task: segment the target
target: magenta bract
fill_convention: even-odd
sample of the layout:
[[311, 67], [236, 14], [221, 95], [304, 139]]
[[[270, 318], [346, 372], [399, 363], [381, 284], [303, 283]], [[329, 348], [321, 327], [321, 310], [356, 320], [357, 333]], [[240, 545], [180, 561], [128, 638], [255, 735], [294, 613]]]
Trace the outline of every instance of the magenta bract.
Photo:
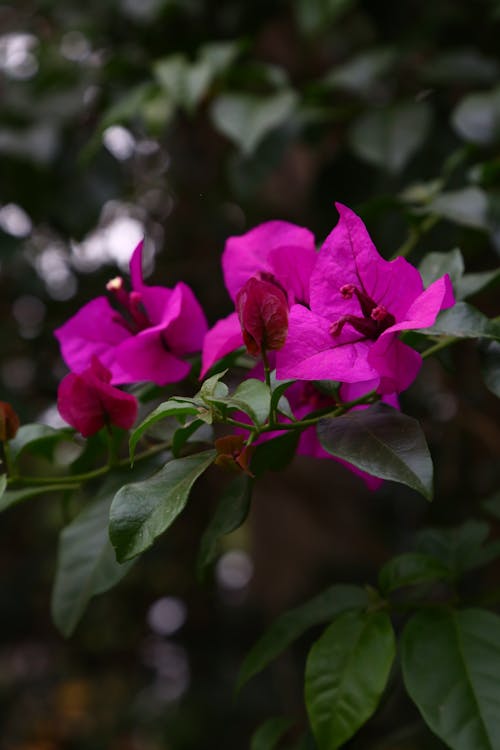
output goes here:
[[58, 409], [63, 419], [86, 438], [97, 432], [107, 424], [114, 425], [123, 429], [131, 428], [136, 419], [138, 407], [137, 399], [132, 395], [124, 392], [110, 384], [111, 378], [111, 373], [94, 355], [90, 366], [80, 374], [70, 373], [61, 381], [58, 391]]
[[419, 272], [402, 257], [389, 262], [378, 254], [361, 219], [344, 205], [336, 204], [341, 219], [323, 244], [310, 279], [310, 306], [296, 304], [290, 309], [288, 338], [284, 347], [277, 355], [277, 374], [280, 379], [295, 378], [307, 380], [331, 379], [349, 383], [375, 381], [380, 393], [400, 392], [408, 387], [417, 375], [422, 359], [416, 351], [399, 340], [399, 331], [425, 328], [434, 324], [438, 312], [455, 304], [449, 275], [442, 276], [425, 290]]
[[200, 350], [207, 328], [205, 316], [191, 289], [181, 281], [172, 289], [144, 284], [142, 274], [142, 241], [135, 249], [130, 262], [131, 292], [126, 291], [123, 280], [119, 277], [109, 282], [107, 286], [109, 297], [99, 297], [86, 304], [69, 320], [54, 332], [59, 341], [63, 358], [70, 369], [80, 372], [89, 366], [93, 356], [97, 356], [112, 373], [112, 383], [116, 384], [149, 381], [162, 385], [182, 380], [190, 371], [190, 364], [184, 360], [186, 356]]

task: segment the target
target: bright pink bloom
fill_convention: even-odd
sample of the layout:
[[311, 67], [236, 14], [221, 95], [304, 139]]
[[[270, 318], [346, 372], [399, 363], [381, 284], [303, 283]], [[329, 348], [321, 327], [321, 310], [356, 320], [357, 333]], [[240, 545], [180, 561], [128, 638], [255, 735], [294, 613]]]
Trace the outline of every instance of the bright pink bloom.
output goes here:
[[336, 204], [341, 218], [322, 247], [310, 279], [310, 307], [298, 304], [292, 307], [289, 317], [289, 332], [285, 347], [277, 354], [277, 374], [280, 379], [296, 378], [307, 380], [332, 379], [348, 383], [374, 380], [380, 393], [399, 392], [407, 388], [416, 377], [422, 361], [420, 354], [399, 340], [399, 331], [426, 328], [433, 324], [439, 311], [455, 304], [449, 275], [442, 276], [425, 290], [419, 272], [401, 256], [390, 262], [381, 257], [373, 244], [361, 219], [344, 205]]
[[90, 366], [80, 374], [70, 373], [61, 381], [58, 391], [58, 409], [63, 419], [85, 437], [89, 437], [97, 432], [107, 424], [114, 425], [123, 429], [129, 429], [135, 421], [137, 415], [138, 403], [136, 397], [110, 385], [111, 373], [94, 355]]
[[[309, 281], [317, 256], [313, 235], [309, 230], [284, 221], [270, 221], [256, 227], [241, 236], [231, 237], [227, 240], [222, 258], [222, 265], [225, 284], [232, 299], [235, 303], [237, 294], [252, 277], [275, 284], [284, 292], [289, 307], [295, 303], [309, 304]], [[235, 312], [215, 324], [205, 337], [202, 355], [202, 376], [206, 373], [215, 362], [227, 354], [244, 345], [242, 332], [238, 314]]]
[[279, 350], [284, 344], [286, 339], [288, 327], [288, 306], [286, 294], [277, 283], [256, 277], [251, 277], [243, 286], [236, 296], [236, 308], [242, 332], [244, 342], [249, 353], [254, 356], [259, 356], [262, 350]]
[[149, 381], [162, 385], [182, 380], [189, 372], [190, 364], [184, 360], [186, 356], [200, 350], [207, 328], [204, 314], [191, 289], [181, 281], [172, 289], [144, 284], [142, 274], [142, 241], [135, 249], [130, 262], [131, 292], [126, 291], [123, 280], [119, 277], [109, 282], [107, 288], [110, 298], [101, 296], [88, 303], [55, 332], [60, 344], [63, 358], [68, 366], [75, 371], [82, 370], [89, 366], [93, 356], [97, 356], [112, 373], [112, 383], [116, 384]]

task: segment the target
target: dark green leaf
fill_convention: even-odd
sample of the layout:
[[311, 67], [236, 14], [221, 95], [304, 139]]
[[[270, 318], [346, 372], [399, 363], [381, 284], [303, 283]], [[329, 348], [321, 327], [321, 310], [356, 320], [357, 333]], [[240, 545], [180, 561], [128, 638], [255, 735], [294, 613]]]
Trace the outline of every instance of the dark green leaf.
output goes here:
[[462, 276], [464, 271], [464, 263], [462, 253], [458, 248], [445, 253], [437, 252], [428, 253], [421, 262], [419, 269], [425, 289], [433, 282], [445, 274], [449, 274], [454, 289], [456, 289], [456, 284]]
[[481, 353], [481, 370], [485, 384], [491, 392], [500, 398], [500, 344], [495, 341], [488, 344], [488, 345]]
[[70, 476], [67, 483], [56, 483], [48, 485], [32, 486], [16, 490], [5, 490], [0, 497], [0, 512], [5, 510], [10, 507], [18, 504], [33, 497], [44, 494], [48, 494], [56, 492], [61, 492], [78, 489], [78, 485], [71, 483]]
[[436, 196], [428, 205], [426, 209], [426, 213], [434, 214], [457, 224], [478, 229], [486, 230], [490, 227], [487, 220], [488, 204], [488, 199], [486, 193], [478, 187], [469, 187], [459, 190], [442, 193]]
[[319, 750], [335, 750], [343, 745], [370, 717], [376, 709], [388, 678], [395, 654], [395, 640], [390, 618], [385, 612], [368, 613], [346, 612], [338, 617], [312, 647], [307, 660], [305, 682], [305, 695], [307, 710]]
[[294, 4], [295, 14], [299, 28], [306, 34], [315, 34], [329, 28], [337, 19], [351, 8], [354, 4], [354, 0], [295, 0]]
[[496, 269], [496, 270], [465, 274], [462, 278], [457, 281], [455, 288], [455, 293], [458, 300], [463, 300], [476, 294], [500, 279], [500, 269]]
[[396, 56], [393, 49], [382, 48], [368, 51], [357, 55], [344, 64], [335, 66], [322, 80], [323, 84], [329, 87], [344, 89], [362, 95], [370, 94], [376, 81], [395, 63]]
[[203, 427], [211, 431], [212, 429], [202, 420], [194, 420], [193, 422], [183, 427], [178, 428], [174, 433], [172, 441], [172, 452], [175, 458], [178, 458], [182, 449], [187, 442], [189, 442], [191, 437], [199, 430]]
[[496, 339], [500, 338], [500, 325], [497, 321], [490, 320], [477, 309], [465, 302], [459, 302], [452, 307], [440, 313], [435, 324], [431, 327], [423, 330], [425, 333], [431, 335], [444, 335], [462, 338], [491, 338]]
[[289, 431], [274, 438], [264, 441], [257, 446], [251, 462], [251, 470], [257, 477], [269, 470], [274, 471], [282, 471], [294, 458], [299, 438], [298, 431]]
[[16, 462], [23, 451], [27, 450], [50, 459], [52, 457], [54, 448], [59, 441], [71, 439], [74, 433], [73, 430], [66, 428], [60, 429], [56, 429], [44, 424], [25, 424], [20, 427], [16, 435], [9, 443], [9, 453], [12, 461]]
[[307, 630], [316, 625], [326, 623], [345, 611], [365, 608], [369, 604], [368, 596], [364, 589], [355, 586], [339, 584], [331, 587], [304, 604], [281, 615], [254, 646], [245, 659], [239, 673], [237, 685], [239, 689], [253, 676], [259, 672]]
[[498, 555], [497, 542], [485, 544], [490, 532], [490, 525], [483, 521], [471, 520], [457, 527], [445, 529], [431, 528], [421, 531], [416, 538], [416, 548], [418, 552], [429, 555], [439, 560], [458, 577], [466, 571], [482, 566]]
[[287, 380], [281, 381], [276, 379], [276, 371], [271, 372], [271, 408], [274, 410], [278, 409], [292, 420], [294, 417], [287, 399], [283, 395], [286, 391], [295, 381], [293, 380]]
[[426, 139], [431, 123], [431, 110], [425, 102], [412, 102], [397, 103], [384, 109], [371, 109], [364, 114], [354, 123], [349, 136], [350, 145], [356, 155], [372, 164], [389, 172], [396, 173], [400, 172]]
[[57, 568], [52, 597], [52, 617], [57, 627], [64, 636], [71, 635], [92, 597], [108, 590], [126, 575], [132, 563], [119, 564], [116, 560], [114, 550], [109, 540], [108, 532], [109, 514], [112, 496], [101, 499], [87, 507], [62, 532], [60, 536]]
[[379, 573], [379, 585], [382, 592], [385, 596], [398, 588], [449, 579], [452, 575], [450, 570], [440, 561], [432, 556], [420, 553], [401, 554], [388, 561], [381, 569]]
[[483, 500], [481, 503], [483, 509], [492, 516], [500, 521], [500, 491]]
[[500, 670], [500, 617], [478, 608], [462, 611], [421, 612], [412, 617], [404, 629], [402, 640], [402, 662], [404, 681], [409, 694], [418, 707], [428, 726], [453, 750], [497, 750], [500, 746], [500, 684], [498, 677]]
[[157, 537], [169, 527], [185, 506], [191, 489], [195, 481], [208, 467], [213, 461], [216, 455], [214, 449], [200, 453], [170, 461], [154, 475], [143, 481], [123, 486], [115, 496], [111, 507], [110, 518], [110, 537], [119, 562], [132, 558], [149, 548]]
[[7, 485], [7, 477], [5, 474], [1, 474], [0, 477], [0, 499], [1, 499], [6, 489]]
[[297, 97], [296, 93], [290, 90], [283, 90], [276, 94], [265, 97], [249, 94], [222, 94], [215, 100], [211, 109], [211, 117], [216, 128], [234, 142], [244, 154], [249, 155], [254, 151], [259, 143], [267, 134], [287, 121], [296, 109]]
[[266, 422], [269, 416], [271, 397], [269, 389], [265, 383], [257, 379], [246, 379], [237, 387], [233, 394], [223, 399], [213, 398], [214, 403], [221, 403], [230, 409], [237, 409], [247, 414], [256, 425], [261, 425]]
[[263, 725], [258, 728], [251, 739], [250, 750], [274, 750], [280, 740], [293, 723], [292, 720], [285, 717], [274, 717], [267, 720]]
[[318, 425], [318, 434], [322, 446], [330, 453], [377, 477], [400, 482], [418, 491], [430, 500], [433, 493], [433, 473], [432, 462], [424, 435], [417, 421], [383, 404], [378, 404], [363, 410], [353, 411], [340, 417], [321, 420]]
[[237, 529], [245, 520], [249, 512], [253, 481], [248, 475], [241, 474], [234, 479], [221, 497], [215, 513], [201, 540], [197, 564], [198, 574], [202, 576], [205, 568], [212, 563], [216, 556], [219, 538]]
[[460, 136], [466, 140], [481, 145], [489, 145], [495, 142], [500, 136], [500, 89], [496, 89], [490, 92], [484, 92], [468, 95], [456, 107], [452, 115], [452, 124]]
[[155, 409], [135, 428], [131, 434], [129, 442], [129, 448], [131, 461], [133, 461], [137, 444], [146, 431], [152, 427], [155, 423], [168, 417], [178, 417], [180, 418], [191, 415], [197, 415], [199, 408], [193, 401], [173, 398], [161, 404]]

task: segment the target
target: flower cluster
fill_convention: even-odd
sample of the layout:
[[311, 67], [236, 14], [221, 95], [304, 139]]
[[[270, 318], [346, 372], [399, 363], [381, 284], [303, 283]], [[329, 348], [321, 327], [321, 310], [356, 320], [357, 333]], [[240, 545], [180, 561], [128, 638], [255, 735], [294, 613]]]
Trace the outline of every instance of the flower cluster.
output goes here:
[[[201, 374], [202, 378], [222, 357], [244, 346], [255, 357], [262, 356], [266, 369], [272, 363], [278, 380], [296, 380], [286, 393], [296, 420], [335, 403], [315, 386], [314, 380], [339, 381], [341, 399], [348, 402], [376, 390], [382, 399], [397, 407], [397, 395], [413, 382], [423, 361], [419, 353], [399, 339], [401, 331], [431, 327], [440, 311], [454, 304], [453, 290], [447, 274], [424, 289], [420, 273], [402, 257], [388, 262], [379, 255], [361, 219], [350, 209], [338, 203], [339, 221], [317, 252], [311, 231], [284, 221], [267, 222], [240, 236], [228, 238], [222, 257], [223, 276], [236, 310], [208, 330], [202, 309], [190, 289], [181, 282], [172, 289], [145, 285], [142, 276], [142, 242], [135, 250], [130, 263], [131, 291], [119, 276], [107, 284], [108, 296], [97, 297], [55, 332], [66, 364], [74, 371], [61, 384], [59, 403], [62, 416], [86, 436], [108, 423], [129, 427], [136, 415], [129, 396], [114, 386], [148, 380], [160, 386], [182, 380], [190, 370], [189, 355], [201, 351]], [[314, 428], [302, 430], [297, 452], [332, 458], [319, 445]], [[237, 459], [230, 450], [231, 461], [239, 465], [244, 445], [238, 437]], [[250, 377], [264, 378], [264, 368], [258, 364]], [[363, 476], [371, 487], [376, 484], [372, 477]]]

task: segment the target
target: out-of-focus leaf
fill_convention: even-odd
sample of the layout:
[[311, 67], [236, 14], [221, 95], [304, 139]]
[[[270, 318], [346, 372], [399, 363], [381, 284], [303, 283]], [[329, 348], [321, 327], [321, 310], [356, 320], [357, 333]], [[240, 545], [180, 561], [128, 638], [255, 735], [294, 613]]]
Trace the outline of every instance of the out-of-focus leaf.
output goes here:
[[182, 458], [171, 460], [154, 475], [143, 481], [123, 486], [114, 497], [110, 514], [110, 539], [115, 548], [118, 561], [122, 562], [136, 556], [150, 547], [156, 538], [168, 528], [185, 507], [191, 489], [195, 481], [212, 463], [216, 455], [214, 449]]
[[388, 561], [381, 569], [379, 573], [379, 585], [382, 593], [386, 595], [398, 588], [443, 580], [451, 579], [451, 571], [439, 560], [429, 555], [418, 553], [409, 553], [397, 556]]
[[110, 589], [124, 577], [133, 563], [118, 564], [108, 534], [108, 525], [112, 496], [100, 499], [85, 508], [62, 532], [60, 537], [57, 568], [52, 597], [52, 617], [57, 627], [64, 636], [71, 635], [91, 598]]
[[341, 614], [315, 643], [311, 649], [307, 660], [305, 683], [305, 701], [312, 728], [319, 750], [335, 750], [343, 745], [367, 720], [375, 711], [387, 682], [395, 654], [395, 639], [390, 618], [386, 612], [366, 613], [357, 611]]
[[237, 684], [239, 689], [253, 676], [262, 670], [268, 663], [274, 659], [294, 641], [310, 628], [327, 622], [345, 611], [365, 608], [369, 602], [368, 596], [365, 590], [359, 587], [345, 584], [337, 584], [325, 590], [304, 604], [281, 615], [253, 647], [246, 657], [240, 670]]
[[437, 195], [428, 205], [425, 210], [428, 214], [434, 214], [457, 224], [477, 229], [488, 230], [489, 226], [487, 219], [488, 207], [488, 198], [485, 192], [479, 188], [473, 186], [454, 191], [447, 192]]
[[481, 369], [484, 381], [490, 391], [500, 398], [500, 343], [494, 342], [490, 342], [486, 348], [481, 351]]
[[302, 32], [306, 34], [311, 34], [320, 33], [332, 25], [344, 13], [354, 6], [356, 0], [295, 0], [294, 7], [297, 23]]
[[340, 417], [323, 419], [318, 423], [318, 435], [322, 445], [330, 454], [346, 461], [374, 476], [403, 483], [423, 494], [430, 501], [433, 494], [433, 469], [432, 462], [424, 435], [417, 421], [384, 404], [378, 404], [359, 411], [353, 411]]
[[462, 278], [458, 279], [455, 287], [455, 292], [458, 299], [462, 300], [472, 296], [481, 291], [500, 279], [500, 269], [495, 270], [464, 274]]
[[404, 682], [410, 696], [416, 704], [429, 727], [453, 750], [496, 750], [500, 745], [500, 684], [498, 678], [500, 670], [500, 618], [493, 613], [478, 609], [459, 611], [446, 610], [434, 612], [422, 611], [413, 616], [404, 629], [402, 639], [402, 662]]
[[431, 61], [422, 67], [421, 71], [425, 78], [432, 83], [446, 84], [458, 83], [462, 86], [467, 84], [472, 85], [493, 83], [498, 79], [499, 67], [497, 60], [485, 57], [480, 51], [472, 48], [455, 49], [437, 56], [433, 56]]
[[490, 530], [489, 524], [483, 521], [470, 520], [460, 526], [446, 529], [431, 528], [423, 530], [416, 536], [416, 549], [418, 553], [432, 556], [453, 572], [456, 577], [460, 577], [464, 572], [486, 565], [499, 554], [497, 541], [486, 543]]
[[0, 501], [6, 489], [7, 485], [7, 477], [5, 474], [1, 474], [3, 475], [0, 475]]
[[290, 90], [285, 90], [265, 97], [251, 94], [224, 94], [217, 97], [211, 108], [211, 116], [215, 127], [234, 142], [244, 154], [248, 155], [252, 153], [260, 142], [267, 134], [287, 121], [293, 114], [296, 108], [298, 98], [296, 93]]
[[34, 423], [22, 425], [19, 429], [16, 435], [9, 443], [9, 450], [11, 461], [16, 462], [21, 454], [26, 450], [32, 453], [51, 459], [55, 446], [63, 440], [71, 439], [74, 433], [72, 429], [65, 428], [61, 429], [56, 429], [47, 425]]
[[33, 497], [44, 494], [49, 494], [57, 492], [63, 492], [78, 489], [78, 485], [72, 484], [69, 476], [67, 483], [57, 483], [41, 486], [33, 486], [15, 490], [4, 490], [0, 497], [0, 512], [5, 510], [10, 507], [18, 504]]
[[293, 724], [292, 720], [285, 717], [274, 717], [269, 719], [262, 725], [258, 728], [252, 737], [250, 746], [250, 750], [274, 750], [282, 737]]
[[456, 248], [448, 252], [431, 252], [424, 257], [419, 267], [419, 270], [426, 289], [431, 283], [445, 274], [449, 275], [455, 291], [457, 283], [462, 276], [464, 271], [464, 263], [461, 251]]
[[376, 166], [389, 172], [396, 173], [400, 172], [424, 142], [429, 132], [432, 117], [430, 107], [424, 102], [403, 102], [378, 110], [369, 110], [355, 121], [350, 132], [349, 141], [352, 149], [358, 157]]
[[378, 78], [388, 71], [396, 59], [396, 55], [394, 49], [377, 49], [362, 53], [343, 64], [335, 67], [322, 79], [322, 83], [328, 87], [344, 89], [361, 95], [371, 93]]
[[485, 338], [500, 339], [500, 323], [494, 320], [490, 320], [474, 307], [464, 302], [459, 302], [452, 307], [440, 313], [434, 326], [421, 330], [430, 335], [445, 335], [460, 338]]
[[197, 563], [198, 572], [201, 578], [206, 567], [212, 563], [217, 553], [217, 547], [220, 537], [230, 533], [239, 527], [245, 520], [249, 512], [253, 480], [248, 476], [242, 473], [234, 479], [223, 494], [217, 507], [216, 511], [202, 537]]
[[452, 115], [452, 123], [458, 134], [466, 140], [481, 145], [489, 145], [495, 142], [500, 136], [500, 87], [490, 92], [484, 92], [468, 95], [456, 107]]

